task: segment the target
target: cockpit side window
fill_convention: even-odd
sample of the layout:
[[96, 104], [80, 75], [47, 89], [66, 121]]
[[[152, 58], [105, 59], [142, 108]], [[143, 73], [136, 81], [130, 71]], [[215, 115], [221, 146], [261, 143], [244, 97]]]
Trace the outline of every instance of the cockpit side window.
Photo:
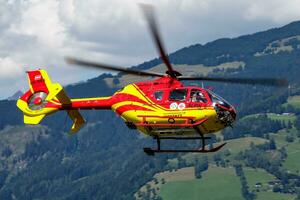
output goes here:
[[172, 90], [170, 93], [169, 100], [174, 101], [185, 101], [186, 99], [187, 93], [187, 89], [174, 89], [176, 90]]
[[155, 99], [159, 101], [161, 101], [163, 98], [163, 91], [156, 91], [154, 94]]
[[196, 89], [192, 89], [190, 95], [190, 100], [188, 101], [192, 102], [205, 103], [208, 101], [206, 97], [205, 96], [202, 91]]

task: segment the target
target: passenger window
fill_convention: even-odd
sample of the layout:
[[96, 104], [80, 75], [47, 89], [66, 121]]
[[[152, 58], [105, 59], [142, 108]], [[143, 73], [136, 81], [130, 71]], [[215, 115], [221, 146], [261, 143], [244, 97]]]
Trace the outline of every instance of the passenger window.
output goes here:
[[163, 91], [156, 91], [154, 94], [155, 99], [159, 101], [161, 101], [163, 97]]
[[190, 102], [195, 102], [206, 103], [207, 101], [207, 100], [204, 94], [199, 90], [192, 89], [191, 91], [190, 98]]
[[170, 93], [169, 100], [178, 101], [184, 101], [186, 99], [187, 91], [186, 89], [175, 89], [177, 90], [172, 90]]

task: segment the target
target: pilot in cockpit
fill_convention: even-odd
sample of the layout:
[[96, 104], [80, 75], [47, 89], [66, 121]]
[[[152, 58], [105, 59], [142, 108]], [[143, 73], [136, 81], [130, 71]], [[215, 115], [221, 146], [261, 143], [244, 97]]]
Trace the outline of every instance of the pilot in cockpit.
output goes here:
[[207, 101], [205, 97], [202, 92], [198, 91], [192, 91], [190, 97], [190, 101], [192, 102], [196, 102], [205, 103]]

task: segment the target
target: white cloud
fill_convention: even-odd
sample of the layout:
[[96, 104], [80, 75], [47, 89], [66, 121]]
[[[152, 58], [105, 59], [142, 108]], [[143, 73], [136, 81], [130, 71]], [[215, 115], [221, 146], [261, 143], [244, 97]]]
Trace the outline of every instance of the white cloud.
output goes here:
[[4, 58], [0, 58], [0, 76], [1, 80], [5, 80], [10, 79], [16, 77], [20, 77], [24, 71], [24, 69], [19, 63], [15, 61], [11, 58], [10, 57], [6, 57]]
[[264, 1], [254, 0], [249, 3], [248, 6], [247, 10], [246, 15], [249, 20], [262, 20], [260, 19], [268, 20], [272, 21], [276, 23], [285, 23], [289, 21], [296, 20], [300, 18], [300, 11], [299, 13], [300, 5], [300, 1], [298, 0], [291, 0], [287, 1], [279, 0], [270, 0]]
[[[64, 84], [78, 81], [95, 76], [98, 72], [69, 66], [64, 62], [63, 57], [68, 55], [125, 66], [135, 65], [158, 56], [157, 54], [141, 12], [136, 4], [142, 0], [113, 0], [109, 1], [99, 0], [88, 0], [84, 1], [78, 0], [0, 0], [0, 87], [2, 98], [14, 93], [17, 88], [24, 88], [26, 77], [23, 72], [27, 69], [46, 68], [53, 79]], [[205, 43], [223, 37], [234, 37], [244, 34], [248, 34], [283, 25], [292, 21], [300, 19], [300, 0], [285, 1], [281, 0], [246, 0], [242, 1], [226, 0], [145, 0], [141, 2], [153, 4], [155, 7], [162, 34], [168, 51], [172, 52], [183, 47], [197, 43]]]
[[14, 24], [10, 27], [10, 31], [13, 33], [28, 36], [32, 36], [37, 38], [37, 42], [50, 48], [61, 48], [66, 38], [66, 32], [64, 24], [60, 20], [57, 12], [60, 4], [56, 1], [48, 0], [44, 0], [42, 1], [38, 1], [26, 2], [21, 11], [20, 16], [21, 20], [18, 23]]

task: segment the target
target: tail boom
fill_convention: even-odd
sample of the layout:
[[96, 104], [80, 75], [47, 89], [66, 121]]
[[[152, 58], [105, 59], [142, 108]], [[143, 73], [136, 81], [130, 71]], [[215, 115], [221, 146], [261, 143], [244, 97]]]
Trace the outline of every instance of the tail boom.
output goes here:
[[[71, 99], [71, 108], [80, 109], [87, 109], [106, 110], [110, 110], [113, 103], [112, 102], [112, 98], [110, 97], [99, 97], [97, 98], [87, 98], [75, 99]], [[62, 109], [68, 109], [68, 106], [70, 105], [62, 105]]]

